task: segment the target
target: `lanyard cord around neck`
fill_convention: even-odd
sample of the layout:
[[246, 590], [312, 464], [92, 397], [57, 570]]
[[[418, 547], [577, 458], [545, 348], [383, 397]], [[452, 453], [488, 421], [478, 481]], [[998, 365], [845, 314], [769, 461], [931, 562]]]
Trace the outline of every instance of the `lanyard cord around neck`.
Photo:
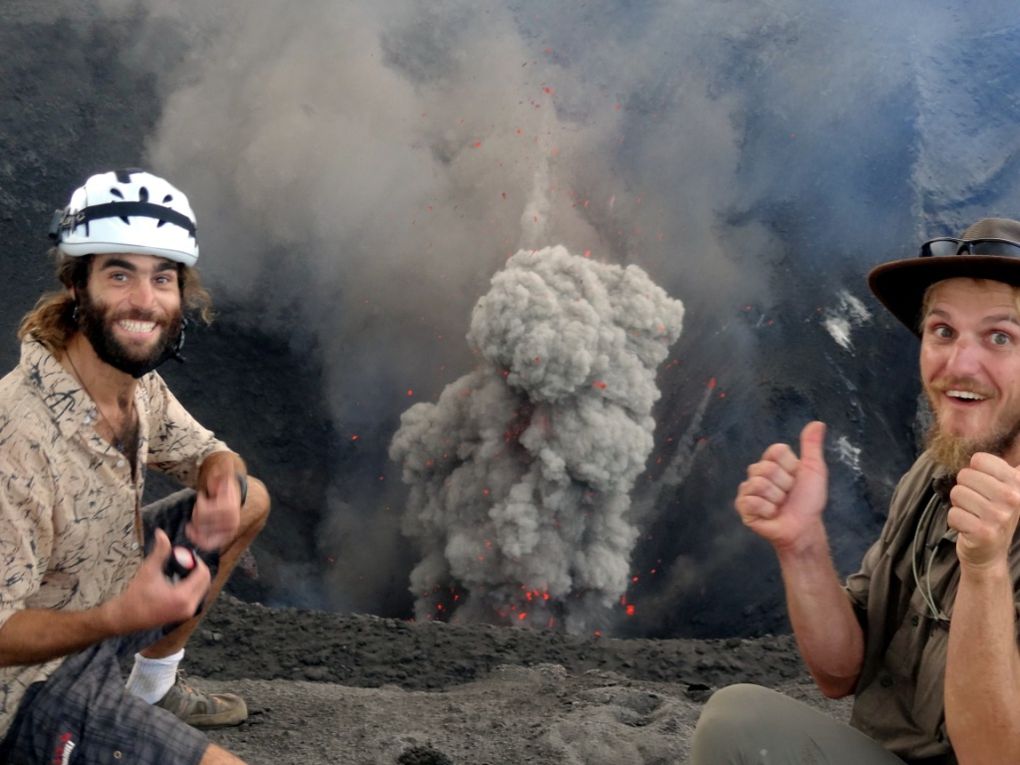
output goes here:
[[136, 444], [137, 438], [132, 436], [132, 425], [131, 421], [135, 412], [134, 404], [132, 399], [127, 425], [123, 428], [123, 432], [118, 432], [110, 419], [106, 415], [96, 398], [91, 393], [86, 385], [83, 377], [78, 370], [69, 349], [65, 351], [65, 356], [70, 364], [75, 378], [85, 393], [92, 401], [101, 419], [110, 430], [114, 440], [112, 444], [117, 451], [128, 455], [130, 449]]
[[938, 548], [938, 541], [934, 542], [922, 579], [918, 559], [918, 539], [924, 539], [921, 548], [921, 556], [923, 561], [924, 544], [930, 532], [935, 510], [940, 504], [940, 495], [936, 492], [932, 496], [918, 520], [914, 533], [911, 549], [911, 565], [914, 582], [932, 617], [937, 622], [950, 622], [949, 616], [942, 611], [935, 602], [931, 580], [931, 571]]

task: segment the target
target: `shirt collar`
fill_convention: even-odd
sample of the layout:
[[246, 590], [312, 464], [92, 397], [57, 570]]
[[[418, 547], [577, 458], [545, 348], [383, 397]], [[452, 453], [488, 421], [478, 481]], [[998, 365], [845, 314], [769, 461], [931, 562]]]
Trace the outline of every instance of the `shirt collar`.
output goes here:
[[932, 487], [935, 493], [946, 503], [950, 502], [949, 494], [956, 483], [956, 474], [942, 473], [936, 473], [932, 478]]
[[[96, 450], [104, 454], [119, 454], [115, 447], [101, 438], [95, 428], [95, 424], [101, 416], [96, 404], [75, 377], [68, 372], [45, 346], [33, 339], [22, 341], [21, 356], [19, 366], [29, 385], [48, 408], [54, 422], [62, 437], [70, 439], [79, 434]], [[144, 465], [149, 435], [149, 423], [144, 413], [149, 411], [151, 396], [146, 380], [157, 377], [156, 372], [150, 372], [140, 379], [134, 390], [134, 403], [139, 414], [138, 459]]]
[[28, 383], [48, 408], [54, 421], [63, 436], [69, 437], [85, 426], [91, 426], [96, 420], [97, 412], [94, 404], [77, 380], [65, 370], [50, 351], [35, 339], [25, 339], [21, 347], [20, 367]]
[[[937, 466], [931, 479], [931, 486], [934, 494], [938, 496], [940, 502], [945, 508], [947, 513], [951, 505], [950, 492], [956, 483], [956, 474], [948, 473], [942, 466]], [[941, 539], [955, 543], [959, 533], [955, 530], [947, 527], [942, 535]]]

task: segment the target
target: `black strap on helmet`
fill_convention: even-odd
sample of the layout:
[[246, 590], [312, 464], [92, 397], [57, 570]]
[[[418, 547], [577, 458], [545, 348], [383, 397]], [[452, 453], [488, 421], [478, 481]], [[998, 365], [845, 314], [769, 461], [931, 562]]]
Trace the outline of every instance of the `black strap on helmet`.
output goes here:
[[125, 223], [129, 223], [128, 216], [139, 216], [160, 220], [160, 224], [170, 223], [186, 230], [193, 239], [196, 235], [196, 228], [194, 223], [188, 216], [161, 205], [145, 202], [125, 202], [106, 203], [87, 207], [72, 213], [70, 207], [55, 214], [49, 235], [52, 240], [59, 241], [63, 232], [72, 230], [81, 225], [86, 225], [93, 220], [115, 217], [121, 218]]

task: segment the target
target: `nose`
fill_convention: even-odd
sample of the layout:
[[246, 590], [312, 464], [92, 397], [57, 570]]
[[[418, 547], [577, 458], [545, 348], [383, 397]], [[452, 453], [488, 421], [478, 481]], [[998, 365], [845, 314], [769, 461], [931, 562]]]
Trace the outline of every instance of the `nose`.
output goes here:
[[132, 286], [129, 299], [132, 306], [147, 309], [152, 306], [155, 300], [155, 291], [149, 281], [145, 279], [138, 279]]
[[973, 374], [981, 368], [980, 359], [981, 349], [980, 344], [968, 338], [961, 336], [951, 346], [946, 365], [946, 371], [954, 375], [964, 376]]

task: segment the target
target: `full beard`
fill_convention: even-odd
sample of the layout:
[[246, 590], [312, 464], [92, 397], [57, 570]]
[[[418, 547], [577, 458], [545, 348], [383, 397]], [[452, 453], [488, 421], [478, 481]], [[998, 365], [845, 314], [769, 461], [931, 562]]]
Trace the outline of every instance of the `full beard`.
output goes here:
[[136, 379], [141, 377], [156, 368], [173, 355], [183, 327], [182, 315], [179, 310], [166, 321], [158, 324], [161, 328], [160, 336], [150, 350], [140, 355], [130, 350], [115, 337], [113, 329], [115, 322], [122, 319], [149, 321], [159, 321], [151, 312], [136, 312], [129, 315], [108, 316], [105, 307], [92, 301], [87, 290], [80, 290], [79, 295], [78, 318], [79, 327], [91, 344], [97, 355], [102, 361]]
[[951, 475], [955, 475], [963, 468], [968, 466], [973, 455], [980, 452], [989, 453], [1000, 457], [1006, 454], [1020, 435], [1020, 417], [1002, 428], [997, 432], [983, 438], [968, 438], [957, 436], [944, 430], [936, 417], [926, 437], [926, 447], [937, 464], [944, 468]]

